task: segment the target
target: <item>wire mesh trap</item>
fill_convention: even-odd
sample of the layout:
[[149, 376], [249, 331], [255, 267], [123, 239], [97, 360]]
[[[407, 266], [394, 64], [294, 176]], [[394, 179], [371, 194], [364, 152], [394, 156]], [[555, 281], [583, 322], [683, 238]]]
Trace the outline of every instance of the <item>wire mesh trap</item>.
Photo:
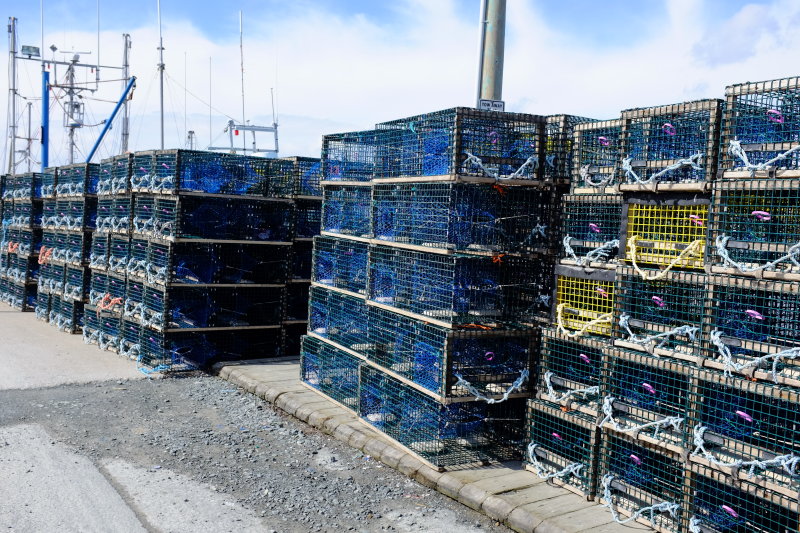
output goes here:
[[62, 294], [64, 289], [66, 267], [62, 264], [47, 264], [40, 265], [38, 277], [39, 292], [50, 294]]
[[322, 170], [321, 160], [317, 158], [303, 157], [295, 157], [281, 158], [293, 164], [292, 175], [292, 188], [294, 196], [303, 196], [322, 197], [322, 192], [320, 185]]
[[109, 271], [121, 274], [125, 274], [130, 260], [131, 246], [131, 239], [126, 235], [111, 235], [109, 243], [108, 266]]
[[557, 265], [555, 269], [556, 278], [554, 320], [560, 332], [570, 338], [579, 337], [586, 334], [605, 337], [610, 336], [614, 306], [615, 291], [614, 286], [614, 270], [595, 270], [588, 273], [581, 268]]
[[307, 336], [303, 336], [301, 340], [301, 380], [305, 383], [353, 411], [357, 413], [359, 397], [359, 368], [362, 363], [360, 359], [318, 338]]
[[545, 117], [513, 113], [495, 113], [466, 108], [454, 108], [378, 124], [378, 163], [375, 174], [376, 178], [455, 175], [496, 178], [537, 179], [541, 178], [541, 166], [544, 162]]
[[558, 404], [570, 410], [577, 410], [583, 413], [598, 415], [601, 401], [600, 382], [603, 363], [606, 358], [604, 351], [606, 344], [587, 337], [572, 339], [558, 332], [557, 328], [542, 328], [542, 347], [538, 362], [537, 373], [537, 382], [538, 398], [545, 401]]
[[311, 241], [300, 241], [292, 242], [291, 261], [290, 279], [294, 280], [310, 280], [312, 277], [313, 253], [313, 245]]
[[[296, 282], [286, 284], [286, 307], [284, 315], [284, 320], [289, 321], [308, 321], [310, 290], [310, 285], [306, 282]], [[307, 324], [303, 323], [303, 335]], [[295, 349], [294, 355], [300, 354]]]
[[60, 331], [72, 334], [77, 333], [81, 328], [83, 323], [84, 307], [83, 302], [65, 298], [53, 295], [49, 315], [49, 323], [54, 326]]
[[65, 269], [63, 296], [64, 300], [71, 300], [83, 302], [84, 298], [88, 296], [91, 272], [88, 268], [81, 266], [67, 265]]
[[108, 261], [110, 242], [110, 238], [108, 234], [101, 234], [95, 233], [93, 236], [90, 250], [89, 265], [92, 269], [106, 270], [108, 266]]
[[623, 157], [620, 170], [621, 183], [652, 187], [663, 184], [700, 184], [713, 179], [716, 173], [723, 102], [716, 99], [709, 99], [648, 108], [626, 110], [622, 112], [623, 129], [621, 150]]
[[364, 295], [366, 293], [367, 279], [368, 244], [364, 243], [327, 236], [319, 236], [314, 239], [313, 281], [325, 285]]
[[772, 486], [793, 488], [795, 496], [800, 483], [800, 473], [796, 470], [800, 459], [800, 395], [796, 389], [765, 383], [756, 383], [736, 377], [725, 377], [720, 373], [706, 370], [700, 373], [697, 388], [693, 390], [689, 424], [692, 448], [691, 460], [728, 472], [734, 470], [734, 477]]
[[311, 238], [320, 233], [321, 229], [322, 207], [322, 201], [315, 199], [295, 199], [295, 238]]
[[708, 255], [715, 270], [741, 275], [759, 276], [771, 278], [788, 275], [800, 280], [800, 179], [753, 179], [733, 181], [723, 180], [715, 183], [709, 234]]
[[771, 169], [800, 169], [800, 78], [795, 77], [758, 82], [750, 82], [728, 86], [726, 90], [726, 108], [720, 157], [721, 168], [726, 171], [740, 169], [750, 173]]
[[368, 312], [365, 300], [317, 286], [312, 286], [310, 290], [309, 315], [309, 332], [324, 338], [356, 352], [362, 354], [368, 349]]
[[589, 192], [602, 194], [606, 187], [612, 188], [618, 184], [618, 172], [621, 161], [621, 143], [622, 121], [618, 119], [582, 123], [575, 126], [571, 174], [573, 193]]
[[763, 281], [716, 275], [711, 277], [713, 284], [710, 294], [710, 333], [704, 345], [707, 365], [721, 369], [727, 375], [734, 374], [796, 386], [800, 385], [800, 309], [797, 304], [800, 291], [800, 282]]
[[598, 436], [594, 421], [587, 417], [574, 413], [567, 413], [549, 404], [535, 400], [529, 400], [527, 414], [528, 441], [525, 458], [526, 468], [541, 478], [566, 487], [574, 492], [591, 497], [595, 493], [597, 478], [596, 464]]
[[352, 132], [324, 135], [322, 141], [321, 166], [321, 181], [365, 182], [372, 180], [375, 175], [378, 146], [386, 136], [386, 133], [375, 130]]
[[89, 195], [96, 195], [100, 173], [100, 165], [95, 163], [77, 163], [59, 167], [58, 172], [58, 180], [55, 189], [55, 193], [56, 197], [67, 197]]
[[22, 200], [14, 200], [10, 207], [4, 213], [4, 221], [3, 225], [10, 228], [25, 229], [37, 229], [41, 227], [43, 205], [41, 201], [24, 199]]
[[561, 207], [561, 239], [559, 256], [564, 263], [585, 266], [612, 268], [616, 266], [620, 241], [620, 234], [622, 214], [622, 196], [611, 194], [592, 195], [586, 194], [575, 194], [563, 196]]
[[616, 522], [624, 524], [638, 520], [649, 524], [659, 531], [680, 532], [684, 515], [683, 496], [684, 468], [679, 456], [649, 444], [633, 441], [604, 429], [602, 437], [598, 476], [600, 480], [598, 490], [601, 501], [608, 508]]
[[42, 198], [43, 175], [39, 173], [31, 173], [30, 172], [12, 176], [10, 175], [5, 177], [3, 192], [3, 200], [29, 200]]
[[548, 268], [541, 268], [541, 264], [533, 259], [502, 254], [490, 256], [477, 256], [456, 254], [446, 255], [392, 248], [384, 246], [372, 246], [370, 250], [367, 297], [374, 302], [414, 313], [424, 319], [439, 321], [444, 325], [478, 324], [492, 326], [505, 321], [520, 321], [536, 315], [544, 308], [550, 308], [543, 298], [549, 297], [550, 277]]
[[621, 236], [621, 243], [625, 250], [625, 260], [634, 266], [638, 272], [640, 264], [663, 267], [662, 272], [673, 268], [704, 269], [708, 215], [710, 200], [702, 197], [674, 195], [667, 197], [663, 195], [644, 195], [627, 199], [623, 209], [623, 220]]
[[50, 310], [51, 296], [49, 293], [45, 293], [41, 291], [37, 291], [36, 302], [34, 308], [35, 317], [39, 320], [47, 322], [49, 321], [49, 314]]
[[130, 192], [130, 182], [134, 157], [133, 154], [121, 154], [101, 161], [100, 166], [97, 188], [97, 192], [98, 196], [107, 195], [126, 194]]
[[362, 365], [360, 369], [358, 413], [363, 420], [410, 450], [429, 463], [437, 467], [453, 466], [490, 461], [520, 460], [524, 439], [525, 399], [519, 398], [496, 404], [489, 404], [485, 402], [461, 402], [444, 405], [427, 395], [367, 365]]
[[695, 367], [686, 363], [619, 348], [610, 348], [601, 386], [601, 392], [603, 397], [601, 425], [619, 432], [674, 450], [680, 449], [685, 443], [686, 412], [688, 407], [691, 380]]
[[799, 519], [796, 493], [792, 497], [763, 488], [759, 484], [748, 481], [738, 482], [735, 486], [730, 483], [726, 475], [695, 464], [690, 502], [685, 522], [686, 530], [692, 533], [784, 533], [796, 530]]
[[321, 230], [328, 232], [359, 237], [371, 237], [371, 187], [364, 186], [332, 185], [323, 187], [324, 200], [321, 213], [322, 219]]
[[433, 393], [441, 399], [465, 397], [500, 400], [529, 394], [531, 388], [529, 376], [534, 334], [529, 331], [495, 331], [473, 328], [454, 330], [431, 324], [376, 307], [369, 307], [368, 330], [367, 340], [369, 349], [362, 352], [369, 360], [389, 371]]
[[616, 344], [630, 348], [660, 355], [693, 361], [700, 355], [701, 339], [704, 333], [703, 326], [707, 317], [708, 275], [699, 273], [671, 271], [659, 279], [645, 280], [634, 268], [620, 266], [617, 270], [615, 289], [616, 304], [613, 336]]
[[528, 252], [548, 250], [553, 243], [555, 232], [553, 225], [555, 216], [551, 189], [482, 184], [446, 183], [428, 183], [381, 184], [373, 186], [373, 234], [376, 239], [400, 243], [462, 251], [507, 252]]
[[591, 124], [599, 121], [594, 119], [569, 115], [551, 115], [546, 117], [546, 134], [545, 157], [543, 171], [543, 178], [547, 181], [564, 184], [569, 184], [574, 164], [573, 155], [575, 128], [580, 124]]
[[282, 345], [281, 352], [283, 357], [292, 357], [299, 356], [301, 352], [301, 339], [304, 335], [307, 327], [306, 323], [284, 323], [282, 330]]

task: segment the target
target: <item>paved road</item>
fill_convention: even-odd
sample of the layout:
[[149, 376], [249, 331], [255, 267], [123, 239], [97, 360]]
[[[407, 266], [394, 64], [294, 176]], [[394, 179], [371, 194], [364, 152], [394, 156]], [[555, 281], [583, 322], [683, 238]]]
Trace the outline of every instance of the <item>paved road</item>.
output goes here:
[[270, 405], [214, 377], [196, 373], [168, 379], [145, 380], [130, 361], [82, 344], [79, 336], [69, 336], [35, 320], [32, 314], [15, 313], [0, 303], [0, 365], [0, 509], [0, 531], [19, 532], [252, 532], [363, 531], [497, 533], [509, 530], [345, 446], [272, 409]]

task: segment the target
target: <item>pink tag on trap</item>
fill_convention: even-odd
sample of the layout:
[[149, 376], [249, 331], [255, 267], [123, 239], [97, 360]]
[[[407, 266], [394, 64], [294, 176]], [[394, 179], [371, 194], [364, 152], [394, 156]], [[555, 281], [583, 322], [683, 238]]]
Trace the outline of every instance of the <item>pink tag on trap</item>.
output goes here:
[[735, 411], [736, 415], [748, 422], [751, 423], [754, 421], [752, 417], [747, 413], [743, 411], [739, 410]]
[[589, 227], [592, 231], [596, 233], [600, 233], [601, 231], [598, 225], [593, 223], [589, 223]]
[[756, 210], [751, 212], [751, 214], [755, 216], [758, 220], [763, 221], [767, 221], [771, 220], [771, 215], [770, 213], [765, 211]]
[[637, 465], [638, 466], [642, 464], [643, 462], [638, 456], [634, 454], [630, 454], [630, 456], [629, 456], [633, 463]]
[[665, 305], [665, 303], [663, 299], [658, 296], [652, 296], [652, 299], [655, 304], [663, 308]]
[[699, 215], [690, 215], [689, 218], [693, 223], [699, 226], [703, 226], [704, 222], [703, 221]]
[[764, 316], [760, 313], [754, 310], [750, 309], [749, 309], [744, 312], [749, 316], [757, 320], [764, 320]]
[[722, 505], [721, 508], [728, 514], [732, 517], [735, 518], [739, 518], [739, 516], [737, 512], [731, 507], [727, 505]]
[[602, 146], [609, 146], [610, 144], [610, 142], [607, 137], [603, 136], [599, 136], [598, 139], [599, 144]]
[[587, 354], [582, 353], [578, 356], [587, 364], [591, 362], [590, 358], [586, 355]]
[[561, 436], [558, 433], [554, 432], [553, 431], [552, 435], [555, 439], [560, 441], [563, 440]]
[[652, 395], [656, 395], [656, 390], [653, 386], [648, 383], [644, 382], [641, 386], [645, 390]]

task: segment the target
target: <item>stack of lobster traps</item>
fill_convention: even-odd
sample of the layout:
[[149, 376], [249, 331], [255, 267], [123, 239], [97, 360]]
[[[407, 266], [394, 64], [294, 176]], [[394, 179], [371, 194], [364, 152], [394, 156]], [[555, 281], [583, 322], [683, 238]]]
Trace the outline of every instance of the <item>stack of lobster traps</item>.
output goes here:
[[571, 132], [577, 117], [552, 117], [484, 112], [457, 108], [379, 124], [374, 130], [325, 136], [323, 147], [323, 202], [322, 234], [315, 239], [308, 336], [303, 338], [302, 379], [306, 384], [358, 414], [361, 420], [387, 435], [435, 468], [520, 457], [525, 401], [530, 394], [530, 365], [537, 348], [539, 324], [549, 315], [555, 235], [554, 199], [570, 176], [558, 171], [571, 165]]
[[[797, 206], [800, 139], [800, 85], [796, 79], [730, 86], [726, 101], [708, 100], [622, 112], [621, 120], [577, 126], [572, 194], [564, 197], [561, 264], [556, 267], [554, 326], [543, 330], [536, 396], [529, 404], [528, 469], [606, 506], [617, 523], [640, 522], [662, 532], [719, 533], [731, 531], [777, 533], [797, 530], [800, 450], [797, 360], [800, 356], [800, 262], [800, 210]], [[618, 146], [617, 155], [607, 154], [606, 164], [589, 159], [590, 146]], [[606, 234], [604, 213], [613, 213], [620, 223]]]

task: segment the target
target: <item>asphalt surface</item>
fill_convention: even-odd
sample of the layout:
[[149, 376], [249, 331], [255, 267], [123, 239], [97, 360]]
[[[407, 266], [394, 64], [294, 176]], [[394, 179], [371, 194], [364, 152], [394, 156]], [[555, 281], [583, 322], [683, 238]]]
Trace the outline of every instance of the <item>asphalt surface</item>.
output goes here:
[[[217, 378], [197, 372], [174, 377], [145, 379], [130, 361], [81, 343], [80, 337], [62, 334], [28, 314], [10, 312], [0, 303], [0, 360], [4, 375], [0, 379], [0, 532], [135, 532], [142, 531], [185, 532], [305, 532], [309, 531], [480, 532], [508, 532], [506, 528], [411, 480], [401, 474], [274, 409], [271, 405]], [[100, 376], [86, 384], [85, 376]]]

